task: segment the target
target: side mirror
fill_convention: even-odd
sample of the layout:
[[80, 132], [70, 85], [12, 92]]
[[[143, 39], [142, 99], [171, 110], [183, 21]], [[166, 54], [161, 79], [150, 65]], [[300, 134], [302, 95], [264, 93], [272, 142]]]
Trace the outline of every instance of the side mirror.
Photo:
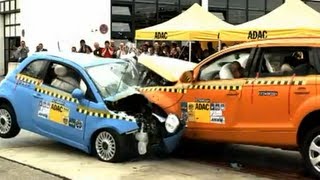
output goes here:
[[193, 77], [193, 73], [194, 75], [193, 71], [188, 71], [184, 72], [181, 76], [179, 80], [181, 81], [179, 82], [185, 83], [189, 83], [193, 82], [194, 78]]
[[85, 96], [82, 90], [78, 88], [74, 89], [72, 93], [72, 97], [78, 99], [78, 100], [82, 100]]

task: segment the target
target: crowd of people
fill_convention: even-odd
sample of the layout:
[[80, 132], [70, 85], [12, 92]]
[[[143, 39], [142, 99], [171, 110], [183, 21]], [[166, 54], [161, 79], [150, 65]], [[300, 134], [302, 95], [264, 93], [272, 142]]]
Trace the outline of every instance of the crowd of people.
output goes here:
[[[180, 46], [175, 42], [170, 43], [164, 42], [161, 43], [157, 41], [152, 43], [147, 41], [142, 44], [138, 49], [133, 43], [126, 43], [121, 42], [117, 48], [114, 41], [105, 41], [104, 45], [102, 48], [98, 42], [94, 42], [94, 51], [90, 46], [86, 44], [85, 40], [80, 40], [80, 47], [78, 51], [76, 47], [72, 47], [71, 51], [79, 53], [86, 53], [88, 54], [93, 53], [95, 56], [109, 58], [121, 58], [128, 55], [135, 56], [147, 55], [152, 56], [159, 56], [170, 57], [184, 60], [189, 61], [189, 47], [185, 46]], [[191, 52], [191, 61], [197, 63], [209, 56], [217, 51], [213, 46], [212, 42], [207, 42], [207, 48], [203, 50], [199, 42], [192, 43]], [[229, 47], [226, 44], [222, 43], [222, 49]]]
[[129, 43], [125, 44], [122, 41], [117, 48], [115, 45], [115, 43], [112, 39], [112, 41], [105, 41], [103, 46], [102, 48], [98, 42], [95, 42], [94, 45], [94, 49], [93, 49], [88, 45], [86, 44], [85, 40], [81, 40], [80, 42], [80, 46], [79, 50], [75, 47], [76, 46], [72, 47], [71, 51], [75, 53], [84, 53], [89, 54], [93, 53], [95, 56], [107, 58], [120, 58], [126, 55], [133, 53], [133, 57], [134, 56], [136, 55], [136, 51], [132, 43], [130, 45]]
[[[113, 40], [104, 42], [104, 46], [100, 46], [98, 42], [93, 43], [93, 49], [82, 39], [80, 42], [80, 46], [78, 50], [74, 45], [71, 49], [71, 52], [78, 53], [83, 53], [90, 54], [92, 53], [96, 56], [106, 58], [121, 58], [125, 56], [142, 56], [144, 55], [169, 57], [189, 61], [189, 46], [180, 46], [175, 42], [157, 42], [159, 41], [151, 42], [147, 41], [142, 44], [137, 48], [135, 44], [128, 42], [129, 43], [120, 42], [118, 46], [116, 46]], [[202, 49], [200, 42], [192, 43], [191, 50], [191, 62], [199, 63], [201, 61], [217, 51], [213, 46], [213, 42], [208, 42], [206, 48]], [[19, 62], [23, 61], [27, 57], [30, 50], [29, 49], [23, 40], [20, 45], [15, 52], [14, 55]], [[35, 52], [48, 51], [44, 47], [42, 43], [39, 43], [37, 47]], [[223, 49], [229, 47], [222, 42], [221, 47]]]

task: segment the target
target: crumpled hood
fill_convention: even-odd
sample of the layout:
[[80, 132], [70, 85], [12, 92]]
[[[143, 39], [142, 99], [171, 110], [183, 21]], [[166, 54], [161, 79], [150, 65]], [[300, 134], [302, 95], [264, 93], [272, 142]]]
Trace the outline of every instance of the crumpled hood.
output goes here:
[[191, 62], [185, 61], [183, 60], [166, 57], [156, 56], [152, 56], [142, 55], [138, 57], [138, 62], [149, 68], [149, 69], [153, 71], [168, 81], [173, 82], [178, 82], [179, 79], [182, 74], [186, 71], [193, 70], [196, 66], [198, 64]]

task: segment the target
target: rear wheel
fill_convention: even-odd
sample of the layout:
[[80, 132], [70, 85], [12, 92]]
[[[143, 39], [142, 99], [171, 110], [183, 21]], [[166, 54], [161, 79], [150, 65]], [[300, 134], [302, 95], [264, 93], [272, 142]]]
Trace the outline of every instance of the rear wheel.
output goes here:
[[106, 162], [119, 162], [125, 160], [126, 156], [125, 149], [126, 144], [125, 143], [125, 137], [124, 135], [120, 135], [117, 133], [111, 130], [103, 130], [97, 134], [95, 139], [94, 140], [94, 152], [98, 158], [99, 159]]
[[304, 159], [306, 166], [307, 169], [311, 174], [319, 179], [320, 177], [320, 127], [317, 127], [308, 132], [304, 138], [303, 139], [303, 140], [301, 148], [301, 153]]
[[5, 138], [12, 138], [18, 135], [20, 131], [20, 127], [18, 126], [15, 113], [13, 109], [10, 105], [6, 104], [1, 104], [0, 107], [0, 137]]

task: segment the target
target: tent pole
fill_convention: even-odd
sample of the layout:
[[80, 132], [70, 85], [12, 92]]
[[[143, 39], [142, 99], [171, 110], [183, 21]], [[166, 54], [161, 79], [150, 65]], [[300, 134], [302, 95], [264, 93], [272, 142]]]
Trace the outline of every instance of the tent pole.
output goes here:
[[222, 50], [221, 49], [221, 44], [220, 33], [218, 33], [218, 51]]
[[193, 42], [189, 41], [189, 62], [191, 62], [191, 47], [192, 43]]

